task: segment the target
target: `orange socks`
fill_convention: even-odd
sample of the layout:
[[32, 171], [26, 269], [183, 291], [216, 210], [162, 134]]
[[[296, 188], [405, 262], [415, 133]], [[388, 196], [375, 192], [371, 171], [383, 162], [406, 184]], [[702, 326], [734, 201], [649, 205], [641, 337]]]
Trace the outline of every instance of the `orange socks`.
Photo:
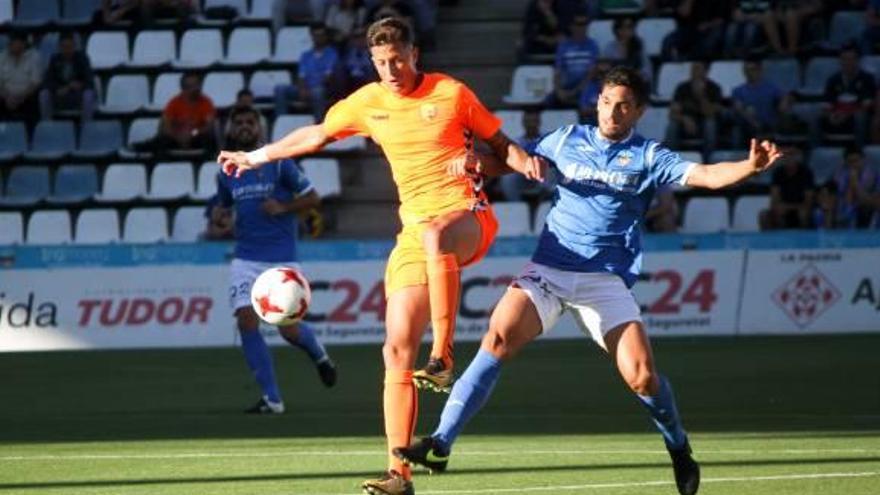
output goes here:
[[410, 468], [406, 466], [398, 459], [391, 454], [391, 450], [396, 447], [405, 447], [410, 445], [418, 413], [417, 393], [412, 381], [413, 370], [386, 370], [385, 374], [383, 399], [385, 428], [387, 443], [389, 463], [389, 468], [398, 472], [406, 479], [411, 479], [411, 473]]
[[453, 341], [456, 317], [459, 308], [460, 296], [460, 269], [455, 254], [442, 254], [435, 256], [428, 256], [426, 265], [433, 336], [433, 343], [430, 356], [442, 358], [448, 370], [453, 364]]

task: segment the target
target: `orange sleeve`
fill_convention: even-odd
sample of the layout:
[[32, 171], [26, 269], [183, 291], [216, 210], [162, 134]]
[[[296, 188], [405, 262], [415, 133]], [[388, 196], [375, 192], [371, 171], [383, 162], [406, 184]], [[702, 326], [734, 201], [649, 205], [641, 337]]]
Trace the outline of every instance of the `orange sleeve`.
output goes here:
[[458, 107], [458, 113], [463, 119], [464, 126], [474, 132], [477, 137], [484, 140], [493, 136], [502, 127], [502, 121], [492, 113], [482, 104], [474, 93], [466, 86], [463, 83], [459, 92]]
[[364, 111], [363, 106], [358, 99], [354, 99], [353, 95], [334, 104], [328, 111], [322, 124], [323, 130], [326, 135], [333, 138], [340, 139], [355, 135], [369, 136], [369, 131], [364, 124], [361, 116]]

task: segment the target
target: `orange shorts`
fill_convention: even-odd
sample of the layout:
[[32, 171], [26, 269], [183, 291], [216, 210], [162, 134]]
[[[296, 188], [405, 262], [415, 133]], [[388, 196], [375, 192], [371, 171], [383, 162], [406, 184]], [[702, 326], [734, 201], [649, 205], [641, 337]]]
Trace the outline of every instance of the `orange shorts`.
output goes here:
[[[428, 285], [426, 265], [427, 254], [424, 248], [423, 237], [427, 222], [405, 226], [397, 236], [396, 244], [389, 257], [385, 274], [385, 292], [386, 298], [396, 291], [409, 286]], [[490, 206], [486, 206], [473, 211], [481, 229], [481, 236], [477, 250], [471, 259], [462, 264], [462, 268], [476, 263], [487, 254], [490, 247], [495, 238], [498, 228], [498, 222]]]

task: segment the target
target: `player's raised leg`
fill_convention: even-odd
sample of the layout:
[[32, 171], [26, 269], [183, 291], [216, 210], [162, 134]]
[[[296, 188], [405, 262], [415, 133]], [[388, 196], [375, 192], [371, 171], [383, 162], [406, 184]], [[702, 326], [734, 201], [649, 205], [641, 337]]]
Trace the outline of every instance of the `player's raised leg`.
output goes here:
[[279, 414], [284, 412], [284, 406], [275, 377], [274, 366], [270, 350], [259, 330], [259, 318], [248, 302], [248, 306], [240, 306], [236, 311], [237, 324], [241, 338], [242, 347], [246, 362], [262, 392], [261, 397], [255, 405], [244, 412], [259, 414]]
[[393, 453], [407, 462], [422, 465], [434, 472], [442, 472], [446, 467], [452, 446], [465, 425], [486, 403], [498, 379], [502, 362], [511, 358], [524, 346], [542, 332], [542, 322], [535, 305], [526, 291], [517, 286], [509, 288], [498, 304], [491, 317], [489, 331], [484, 338], [476, 356], [454, 386], [442, 412], [439, 427], [432, 435], [408, 446], [394, 449]]
[[291, 326], [279, 327], [280, 333], [287, 342], [303, 351], [308, 355], [315, 365], [322, 383], [327, 387], [333, 387], [337, 379], [337, 371], [335, 363], [331, 360], [326, 350], [315, 334], [314, 329], [307, 323], [301, 321]]
[[415, 373], [414, 378], [417, 388], [448, 392], [453, 378], [453, 343], [456, 320], [460, 299], [460, 271], [462, 266], [471, 260], [478, 254], [484, 235], [483, 229], [474, 212], [464, 210], [449, 213], [432, 221], [425, 230], [423, 240], [426, 256], [426, 270], [428, 283], [433, 342], [431, 351], [427, 365]]
[[428, 293], [426, 286], [418, 285], [398, 289], [389, 295], [386, 312], [386, 338], [383, 350], [385, 369], [383, 400], [384, 419], [388, 450], [389, 468], [380, 478], [365, 481], [362, 486], [365, 493], [392, 495], [414, 493], [410, 470], [405, 464], [390, 453], [393, 447], [409, 444], [415, 426], [418, 410], [417, 394], [412, 380], [414, 364], [422, 336], [429, 320]]
[[693, 495], [698, 491], [700, 480], [699, 464], [691, 457], [691, 449], [678, 412], [674, 394], [668, 379], [657, 372], [649, 339], [641, 322], [631, 321], [615, 327], [605, 335], [606, 349], [614, 360], [623, 379], [648, 411], [657, 428], [662, 435], [673, 462], [674, 473], [678, 490], [681, 495]]

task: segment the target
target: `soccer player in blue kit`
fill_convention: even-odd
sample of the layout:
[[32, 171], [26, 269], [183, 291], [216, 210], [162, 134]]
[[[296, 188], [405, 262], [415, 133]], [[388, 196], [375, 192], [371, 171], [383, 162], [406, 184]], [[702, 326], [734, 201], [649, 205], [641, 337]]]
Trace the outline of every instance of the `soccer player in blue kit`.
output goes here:
[[[502, 363], [513, 357], [523, 346], [554, 326], [566, 309], [572, 312], [581, 330], [605, 350], [632, 391], [647, 410], [662, 435], [671, 457], [677, 489], [681, 495], [694, 495], [699, 487], [700, 473], [681, 422], [670, 382], [655, 368], [650, 342], [640, 316], [640, 309], [631, 292], [641, 266], [640, 228], [655, 189], [669, 184], [716, 189], [735, 184], [770, 167], [781, 155], [774, 143], [752, 141], [748, 160], [710, 165], [690, 163], [657, 142], [638, 135], [634, 129], [648, 102], [649, 87], [637, 71], [617, 66], [605, 76], [597, 105], [599, 126], [567, 125], [540, 139], [533, 152], [547, 161], [559, 178], [553, 205], [530, 263], [512, 283], [495, 308], [479, 352], [453, 388], [443, 410], [438, 429], [430, 436], [392, 451], [401, 459], [439, 472], [445, 470], [452, 446], [465, 424], [485, 404], [499, 376]], [[485, 164], [486, 170], [497, 170], [498, 165]]]
[[[246, 362], [263, 393], [258, 402], [245, 412], [254, 413], [279, 414], [284, 412], [284, 404], [277, 385], [271, 353], [259, 330], [260, 321], [251, 304], [250, 295], [252, 283], [266, 269], [280, 265], [300, 268], [297, 259], [297, 214], [317, 206], [320, 200], [312, 185], [292, 160], [280, 160], [258, 169], [245, 171], [237, 177], [218, 172], [218, 194], [222, 207], [234, 207], [236, 244], [234, 258], [231, 264], [230, 295], [236, 318]], [[332, 387], [336, 381], [336, 368], [310, 326], [303, 322], [289, 326], [278, 327], [282, 337], [288, 342], [306, 352], [316, 365], [321, 380], [325, 386]], [[234, 109], [229, 118], [231, 123], [227, 141], [238, 149], [253, 150], [260, 146], [261, 127], [259, 115], [252, 107]]]

